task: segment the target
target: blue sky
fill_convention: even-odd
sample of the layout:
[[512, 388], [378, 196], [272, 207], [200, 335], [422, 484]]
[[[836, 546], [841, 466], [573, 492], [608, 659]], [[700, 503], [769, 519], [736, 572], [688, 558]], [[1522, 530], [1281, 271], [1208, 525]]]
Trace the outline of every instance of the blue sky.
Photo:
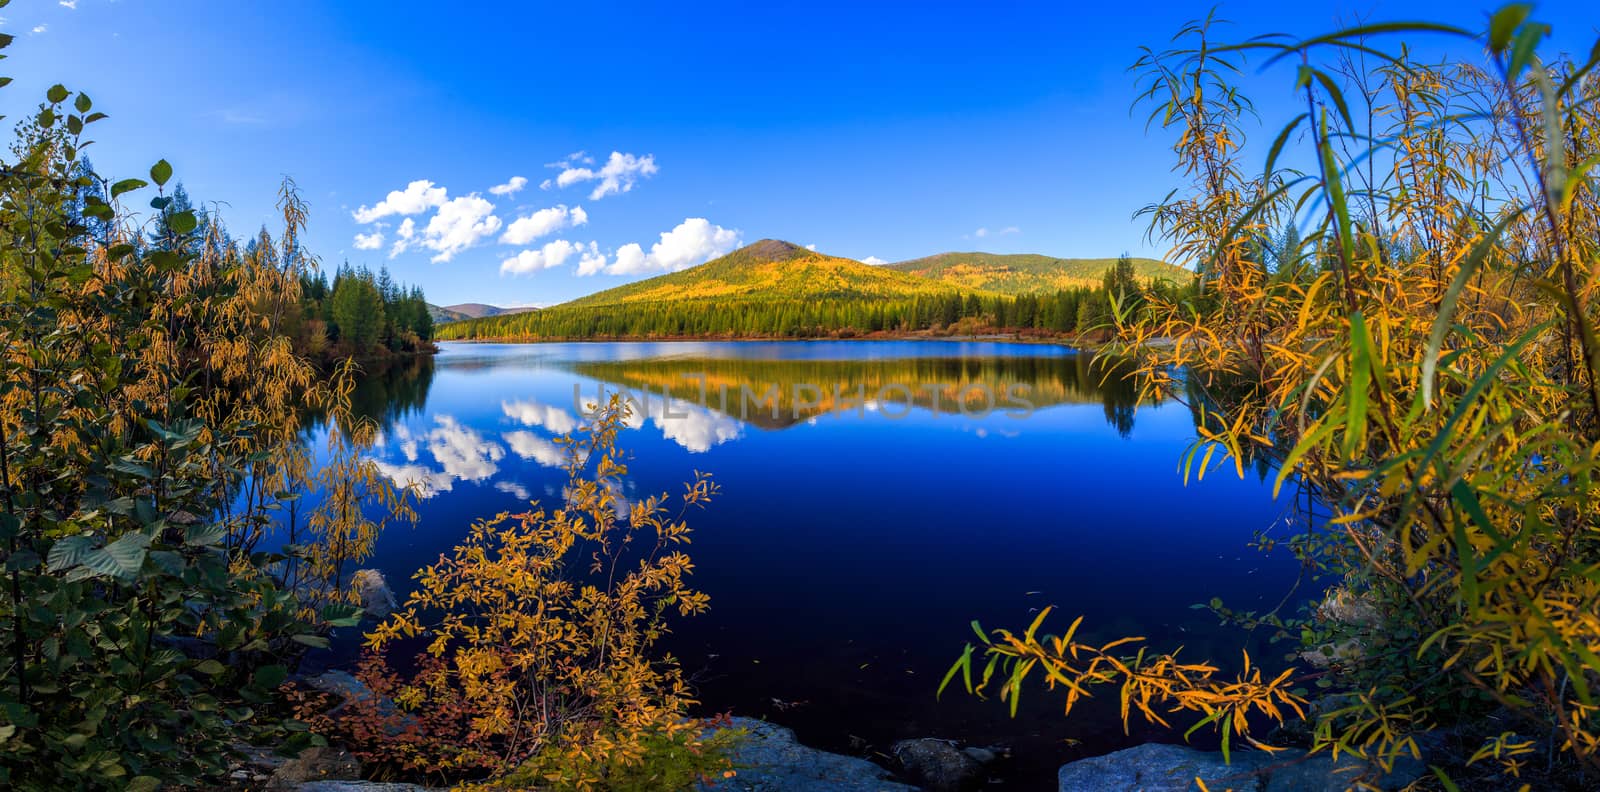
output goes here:
[[[20, 0], [0, 10], [1, 29], [19, 37], [2, 69], [16, 83], [0, 92], [0, 111], [15, 119], [57, 81], [90, 94], [110, 119], [95, 126], [91, 158], [107, 176], [138, 176], [163, 156], [195, 197], [217, 203], [236, 234], [272, 223], [277, 184], [293, 176], [313, 210], [308, 243], [324, 261], [388, 266], [398, 279], [421, 284], [435, 303], [548, 304], [697, 262], [739, 244], [773, 236], [851, 258], [893, 261], [949, 250], [1044, 253], [1058, 256], [1161, 255], [1132, 213], [1172, 189], [1167, 138], [1128, 112], [1134, 79], [1126, 70], [1142, 44], [1159, 45], [1206, 6], [1156, 0], [1079, 9], [1068, 3], [457, 3], [168, 0]], [[1288, 3], [1222, 3], [1240, 34], [1325, 31], [1339, 14], [1480, 24], [1491, 4], [1438, 2]], [[1588, 48], [1600, 19], [1591, 2], [1542, 2], [1536, 15], [1555, 24], [1559, 45]], [[1256, 78], [1264, 117], [1281, 124], [1291, 77], [1281, 72]], [[497, 194], [515, 176], [527, 180], [519, 191]]]

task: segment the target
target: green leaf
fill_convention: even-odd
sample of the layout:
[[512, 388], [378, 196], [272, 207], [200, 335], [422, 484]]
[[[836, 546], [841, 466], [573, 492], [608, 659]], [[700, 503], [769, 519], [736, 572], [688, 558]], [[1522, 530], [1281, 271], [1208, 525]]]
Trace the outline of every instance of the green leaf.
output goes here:
[[1514, 39], [1510, 61], [1507, 68], [1507, 78], [1509, 82], [1515, 83], [1520, 80], [1522, 71], [1536, 60], [1535, 51], [1540, 41], [1550, 30], [1548, 25], [1540, 23], [1528, 23], [1521, 27]]
[[111, 187], [110, 195], [114, 199], [125, 193], [147, 187], [148, 183], [142, 180], [129, 178], [121, 180], [114, 183]]
[[1441, 300], [1437, 316], [1431, 330], [1422, 366], [1422, 397], [1425, 406], [1431, 407], [1433, 398], [1439, 354], [1446, 334], [1451, 326], [1459, 296], [1465, 285], [1497, 243], [1506, 227], [1521, 216], [1524, 210], [1520, 208], [1505, 217], [1478, 242], [1461, 265]]
[[137, 776], [130, 780], [128, 784], [125, 788], [127, 792], [153, 792], [161, 787], [162, 784], [160, 780], [151, 776]]
[[1369, 389], [1374, 358], [1371, 340], [1366, 328], [1363, 314], [1358, 311], [1350, 316], [1352, 356], [1350, 380], [1347, 391], [1349, 399], [1345, 417], [1345, 429], [1342, 445], [1343, 456], [1349, 460], [1365, 438], [1367, 414], [1369, 405]]
[[356, 626], [360, 623], [363, 610], [359, 607], [346, 603], [335, 603], [325, 606], [322, 610], [321, 615], [324, 622], [333, 627], [351, 627]]
[[75, 101], [74, 106], [78, 113], [86, 113], [92, 108], [92, 103], [90, 99], [86, 94], [80, 93]]
[[301, 644], [315, 648], [326, 648], [330, 645], [327, 638], [319, 635], [309, 634], [297, 634], [290, 637], [291, 639]]
[[190, 545], [209, 546], [220, 544], [226, 536], [226, 528], [221, 522], [210, 522], [188, 526], [185, 532], [185, 543]]
[[256, 668], [252, 678], [255, 685], [268, 689], [276, 688], [284, 682], [288, 674], [287, 667], [280, 665], [268, 665]]
[[47, 556], [48, 569], [53, 572], [59, 572], [79, 565], [93, 549], [93, 539], [86, 535], [75, 535], [62, 538], [52, 545]]
[[158, 186], [164, 186], [171, 177], [173, 170], [171, 165], [163, 158], [150, 168], [150, 176], [152, 181]]
[[189, 233], [195, 230], [198, 224], [195, 214], [191, 211], [185, 211], [176, 213], [170, 216], [169, 222], [170, 226], [174, 232], [180, 235]]
[[113, 577], [125, 581], [134, 579], [143, 564], [148, 552], [149, 537], [142, 533], [135, 531], [126, 534], [104, 547], [87, 553], [81, 565], [95, 574]]
[[1502, 8], [1491, 17], [1490, 28], [1490, 47], [1492, 52], [1499, 53], [1505, 50], [1510, 43], [1514, 32], [1527, 18], [1533, 8], [1530, 4], [1514, 3]]
[[49, 88], [47, 92], [47, 100], [52, 104], [57, 104], [65, 100], [70, 94], [67, 88], [60, 84], [56, 84]]
[[226, 671], [226, 667], [221, 663], [214, 659], [208, 659], [200, 662], [193, 668], [200, 673], [212, 676], [220, 675]]

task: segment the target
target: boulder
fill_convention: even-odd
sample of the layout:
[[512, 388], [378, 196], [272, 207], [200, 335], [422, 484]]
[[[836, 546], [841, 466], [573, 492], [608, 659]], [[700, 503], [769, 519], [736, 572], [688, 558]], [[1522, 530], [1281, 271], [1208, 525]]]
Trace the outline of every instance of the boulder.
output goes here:
[[[900, 763], [907, 778], [930, 792], [969, 792], [984, 786], [986, 775], [982, 761], [950, 741], [932, 738], [922, 738], [896, 742], [890, 752]], [[984, 749], [971, 749], [975, 752]]]
[[1268, 792], [1340, 792], [1355, 786], [1357, 779], [1381, 789], [1401, 789], [1421, 775], [1425, 768], [1421, 763], [1410, 759], [1396, 764], [1395, 770], [1388, 774], [1346, 755], [1337, 761], [1327, 754], [1308, 755], [1305, 751], [1290, 749], [1271, 754], [1259, 751], [1234, 751], [1228, 764], [1219, 752], [1206, 752], [1178, 745], [1146, 744], [1114, 753], [1068, 763], [1058, 770], [1058, 792], [1189, 792], [1197, 788], [1197, 777], [1210, 789], [1261, 790]]
[[352, 586], [361, 602], [365, 615], [375, 620], [386, 619], [397, 607], [396, 599], [382, 572], [375, 569], [362, 569], [356, 571], [351, 578]]
[[867, 760], [830, 753], [799, 744], [791, 730], [760, 720], [737, 717], [731, 720], [730, 728], [743, 729], [747, 734], [733, 749], [730, 757], [736, 772], [735, 776], [700, 785], [701, 792], [916, 792], [916, 788], [895, 781], [891, 773]]
[[278, 765], [268, 780], [266, 790], [294, 790], [306, 782], [319, 781], [342, 781], [359, 780], [361, 776], [361, 766], [358, 760], [343, 748], [314, 746], [303, 751], [296, 757], [285, 760]]
[[407, 783], [379, 782], [344, 780], [325, 780], [305, 783], [293, 788], [295, 792], [428, 792], [434, 788], [424, 787]]

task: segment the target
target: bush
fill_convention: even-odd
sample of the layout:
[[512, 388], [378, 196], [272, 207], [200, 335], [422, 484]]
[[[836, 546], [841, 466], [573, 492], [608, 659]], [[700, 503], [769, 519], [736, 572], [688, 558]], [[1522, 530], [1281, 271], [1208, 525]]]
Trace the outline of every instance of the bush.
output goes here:
[[[1600, 510], [1600, 343], [1596, 336], [1600, 222], [1593, 170], [1600, 161], [1600, 45], [1583, 62], [1541, 57], [1549, 27], [1530, 18], [1528, 5], [1510, 5], [1494, 14], [1485, 33], [1432, 24], [1365, 25], [1303, 40], [1274, 35], [1235, 45], [1217, 42], [1213, 19], [1188, 25], [1171, 52], [1148, 52], [1137, 66], [1153, 123], [1176, 132], [1177, 171], [1189, 184], [1146, 212], [1154, 231], [1198, 272], [1194, 294], [1152, 295], [1146, 310], [1117, 319], [1119, 341], [1143, 360], [1143, 392], [1170, 394], [1191, 406], [1200, 438], [1185, 460], [1185, 470], [1272, 464], [1300, 501], [1324, 504], [1331, 516], [1307, 508], [1304, 532], [1281, 543], [1337, 587], [1304, 615], [1217, 612], [1300, 644], [1292, 660], [1320, 665], [1295, 677], [1321, 693], [1313, 720], [1313, 749], [1358, 754], [1385, 763], [1417, 751], [1417, 736], [1432, 729], [1478, 734], [1491, 714], [1532, 739], [1501, 729], [1441, 762], [1470, 774], [1486, 763], [1512, 776], [1526, 771], [1538, 740], [1541, 773], [1600, 772]], [[1240, 153], [1252, 107], [1233, 81], [1249, 54], [1296, 64], [1292, 83], [1305, 106], [1273, 139], [1263, 172], [1243, 164]], [[1414, 61], [1395, 35], [1440, 35], [1466, 54], [1434, 65]], [[1007, 661], [1010, 681], [1026, 676], [1027, 654], [1015, 648]]]
[[[669, 515], [665, 495], [630, 504], [622, 500], [620, 483], [627, 470], [616, 447], [617, 433], [628, 418], [628, 406], [614, 397], [574, 436], [567, 438], [569, 483], [562, 508], [501, 515], [475, 524], [463, 545], [415, 575], [419, 585], [400, 611], [370, 632], [361, 678], [379, 694], [393, 699], [324, 714], [316, 703], [301, 711], [317, 730], [350, 746], [354, 753], [397, 774], [421, 774], [446, 780], [519, 777], [565, 789], [619, 788], [621, 778], [639, 778], [663, 771], [662, 761], [679, 768], [696, 768], [708, 745], [684, 710], [693, 702], [674, 659], [655, 656], [655, 644], [668, 630], [667, 613], [689, 616], [706, 610], [707, 597], [686, 584], [693, 565], [681, 548], [690, 537], [683, 511], [709, 503], [717, 490], [708, 476], [698, 474]], [[426, 648], [405, 673], [394, 670], [388, 656], [411, 639], [422, 639]]]

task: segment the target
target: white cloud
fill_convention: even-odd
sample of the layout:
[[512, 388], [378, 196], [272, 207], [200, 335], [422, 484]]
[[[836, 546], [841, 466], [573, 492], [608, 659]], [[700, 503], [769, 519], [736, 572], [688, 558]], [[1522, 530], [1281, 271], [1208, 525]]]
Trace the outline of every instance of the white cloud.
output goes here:
[[519, 400], [517, 401], [502, 401], [502, 409], [505, 415], [524, 425], [542, 427], [558, 435], [568, 434], [578, 427], [578, 419], [569, 412], [560, 408], [533, 400]]
[[59, 0], [59, 5], [65, 8], [74, 10], [76, 9], [78, 0]]
[[[647, 254], [638, 243], [628, 243], [617, 250], [614, 262], [605, 268], [606, 273], [617, 275], [637, 274], [655, 271], [679, 271], [732, 251], [739, 243], [739, 232], [712, 224], [704, 218], [688, 218], [671, 230], [663, 233]], [[580, 268], [578, 275], [593, 274]]]
[[627, 424], [631, 428], [636, 429], [644, 426], [646, 417], [660, 429], [664, 438], [676, 443], [691, 453], [702, 453], [717, 445], [742, 437], [744, 424], [739, 420], [685, 400], [672, 399], [665, 401], [661, 398], [647, 397], [642, 405], [635, 399], [630, 399], [634, 412]]
[[[599, 181], [590, 194], [590, 200], [598, 200], [606, 196], [629, 192], [640, 178], [651, 176], [660, 171], [652, 155], [636, 156], [632, 154], [613, 151], [604, 165], [598, 170], [588, 167], [576, 167], [577, 161], [593, 161], [586, 159], [575, 161], [572, 157], [552, 165], [563, 168], [553, 181], [553, 186], [564, 188], [581, 182]], [[547, 180], [541, 184], [541, 189], [550, 189], [552, 181]]]
[[45, 24], [40, 24], [31, 29], [31, 33], [36, 35], [39, 34], [43, 34], [47, 32], [48, 26]]
[[872, 266], [880, 266], [890, 263], [885, 260], [874, 256], [869, 256], [861, 260], [861, 262]]
[[354, 240], [354, 247], [359, 250], [378, 250], [383, 246], [384, 240], [384, 234], [380, 232], [376, 232], [369, 234], [356, 234]]
[[595, 243], [591, 242], [589, 249], [584, 252], [576, 268], [576, 274], [580, 276], [591, 275], [603, 271], [608, 262], [606, 256], [599, 251]]
[[524, 245], [538, 238], [562, 229], [584, 225], [587, 221], [587, 212], [580, 206], [569, 209], [565, 204], [538, 210], [525, 217], [520, 217], [511, 222], [499, 240], [503, 244]]
[[449, 261], [458, 253], [497, 233], [502, 225], [502, 221], [492, 214], [494, 207], [489, 201], [476, 194], [472, 194], [447, 201], [440, 206], [423, 231], [422, 245], [437, 252], [431, 260], [436, 263]]
[[436, 427], [428, 435], [428, 449], [445, 473], [457, 479], [472, 481], [486, 480], [498, 470], [498, 461], [504, 457], [504, 449], [491, 441], [486, 440], [476, 431], [461, 424], [449, 415], [435, 416]]
[[591, 254], [604, 261], [604, 257], [599, 254], [597, 244], [591, 241], [587, 249], [581, 244], [577, 244], [564, 240], [555, 240], [540, 248], [523, 250], [513, 257], [505, 259], [500, 264], [500, 274], [522, 274], [560, 266], [575, 254], [581, 254], [586, 257]]
[[488, 189], [490, 193], [497, 196], [507, 196], [512, 195], [522, 190], [527, 185], [528, 179], [522, 176], [513, 176], [506, 183], [493, 186]]
[[592, 165], [596, 161], [584, 151], [580, 150], [572, 153], [555, 162], [546, 164], [546, 168], [557, 169], [566, 169], [586, 165]]
[[430, 180], [417, 180], [409, 183], [404, 190], [391, 191], [384, 200], [371, 207], [363, 205], [352, 213], [354, 219], [359, 223], [366, 224], [391, 215], [416, 215], [446, 203], [447, 193], [444, 187], [434, 185]]
[[564, 450], [552, 442], [524, 429], [512, 432], [504, 433], [502, 437], [512, 451], [522, 458], [532, 460], [545, 467], [560, 468], [565, 464], [566, 458]]
[[510, 494], [516, 497], [520, 500], [527, 501], [531, 501], [531, 492], [524, 486], [516, 482], [502, 481], [494, 484], [494, 489]]
[[417, 496], [424, 499], [430, 498], [441, 492], [447, 492], [452, 489], [454, 480], [450, 475], [417, 464], [397, 465], [374, 459], [373, 463], [380, 474], [388, 478], [401, 488], [414, 486]]
[[1016, 226], [1009, 226], [996, 230], [990, 229], [986, 227], [980, 227], [971, 235], [978, 238], [984, 238], [992, 235], [996, 236], [1000, 236], [1020, 233], [1020, 228]]
[[390, 251], [389, 257], [394, 258], [407, 249], [415, 237], [415, 221], [411, 218], [406, 218], [396, 230], [396, 240]]
[[817, 250], [817, 246], [813, 243], [814, 244], [808, 244], [804, 247], [809, 251], [815, 252]]

